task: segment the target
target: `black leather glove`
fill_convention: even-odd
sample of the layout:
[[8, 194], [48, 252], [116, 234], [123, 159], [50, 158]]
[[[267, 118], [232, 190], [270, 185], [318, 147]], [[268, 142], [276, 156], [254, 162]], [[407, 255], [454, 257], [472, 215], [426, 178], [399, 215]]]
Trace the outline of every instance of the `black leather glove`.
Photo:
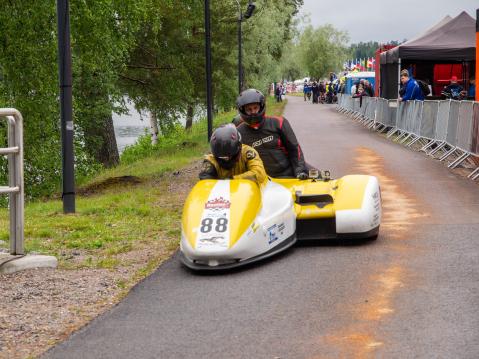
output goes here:
[[298, 172], [297, 178], [301, 180], [305, 180], [309, 178], [309, 175], [305, 172], [300, 172], [299, 174]]

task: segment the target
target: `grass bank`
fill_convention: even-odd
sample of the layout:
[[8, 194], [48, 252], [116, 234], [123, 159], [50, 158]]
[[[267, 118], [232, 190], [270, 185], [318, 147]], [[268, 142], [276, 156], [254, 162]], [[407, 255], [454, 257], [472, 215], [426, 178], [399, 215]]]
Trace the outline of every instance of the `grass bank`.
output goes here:
[[[148, 273], [178, 248], [180, 233], [180, 221], [183, 202], [191, 186], [197, 181], [198, 164], [203, 155], [208, 151], [206, 121], [200, 121], [188, 132], [181, 130], [166, 138], [160, 138], [158, 145], [153, 147], [146, 136], [138, 144], [127, 149], [122, 156], [122, 163], [116, 168], [105, 170], [80, 185], [77, 190], [75, 214], [64, 215], [61, 200], [56, 199], [28, 203], [25, 207], [25, 248], [27, 253], [37, 253], [53, 255], [59, 259], [59, 269], [101, 268], [114, 269], [128, 265], [141, 257], [144, 262], [135, 277], [141, 277]], [[0, 214], [0, 247], [8, 248], [9, 236], [8, 211], [2, 210]], [[281, 115], [286, 102], [276, 103], [269, 97], [267, 107], [269, 115]], [[219, 113], [215, 118], [214, 125], [230, 122], [236, 112]]]

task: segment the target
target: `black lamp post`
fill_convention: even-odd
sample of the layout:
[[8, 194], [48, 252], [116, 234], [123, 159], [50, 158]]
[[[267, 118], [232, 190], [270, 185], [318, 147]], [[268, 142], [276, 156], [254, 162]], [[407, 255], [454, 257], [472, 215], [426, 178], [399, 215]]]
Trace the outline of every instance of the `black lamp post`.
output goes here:
[[251, 17], [256, 7], [254, 3], [250, 0], [246, 11], [244, 15], [243, 15], [241, 10], [241, 6], [238, 0], [236, 0], [238, 7], [238, 93], [241, 93], [243, 89], [243, 80], [242, 57], [242, 23], [243, 19], [247, 19]]
[[64, 213], [75, 213], [75, 189], [74, 166], [74, 152], [73, 141], [74, 133], [72, 111], [72, 78], [71, 59], [70, 36], [69, 7], [69, 0], [57, 0], [58, 49], [59, 81], [60, 85], [61, 121], [62, 157], [62, 171], [63, 175], [62, 182], [62, 189], [63, 207]]
[[[213, 107], [212, 102], [212, 79], [211, 56], [211, 42], [210, 19], [210, 9], [209, 0], [205, 0], [204, 5], [205, 17], [204, 15], [205, 23], [205, 47], [206, 69], [207, 104], [207, 111], [208, 141], [209, 143], [212, 133], [212, 111]], [[241, 47], [242, 43], [241, 32], [241, 23], [243, 19], [247, 19], [251, 17], [256, 7], [254, 3], [250, 0], [246, 11], [244, 15], [242, 13], [240, 4], [238, 0], [236, 0], [239, 12], [238, 23], [238, 45], [239, 49], [238, 64], [238, 71], [239, 93], [242, 91], [242, 81], [243, 77], [241, 60], [242, 56], [242, 51]]]
[[212, 80], [211, 57], [211, 42], [210, 19], [210, 11], [209, 0], [205, 0], [205, 46], [206, 68], [206, 76], [207, 98], [207, 137], [209, 143], [212, 133]]

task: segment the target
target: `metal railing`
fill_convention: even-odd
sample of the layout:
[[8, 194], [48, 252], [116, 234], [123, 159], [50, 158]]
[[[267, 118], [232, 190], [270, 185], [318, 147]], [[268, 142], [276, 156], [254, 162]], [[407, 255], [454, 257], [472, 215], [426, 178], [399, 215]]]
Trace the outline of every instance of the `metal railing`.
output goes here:
[[[479, 158], [479, 102], [446, 100], [436, 101], [412, 101], [400, 102], [378, 98], [363, 97], [362, 100], [341, 93], [338, 97], [338, 111], [346, 114], [362, 123], [371, 129], [382, 132], [387, 132], [387, 137], [392, 138], [396, 141], [410, 147], [414, 144], [420, 144], [419, 150], [442, 161], [449, 159], [448, 168], [454, 168], [472, 157]], [[473, 168], [468, 177], [474, 179], [479, 178], [479, 168], [476, 161], [468, 161]]]
[[0, 186], [0, 194], [9, 194], [10, 228], [10, 254], [15, 255], [19, 255], [24, 254], [24, 192], [23, 169], [23, 119], [21, 114], [18, 110], [11, 108], [0, 108], [0, 118], [6, 118], [8, 125], [7, 133], [8, 143], [8, 147], [4, 148], [0, 148], [0, 155], [8, 156], [8, 186]]

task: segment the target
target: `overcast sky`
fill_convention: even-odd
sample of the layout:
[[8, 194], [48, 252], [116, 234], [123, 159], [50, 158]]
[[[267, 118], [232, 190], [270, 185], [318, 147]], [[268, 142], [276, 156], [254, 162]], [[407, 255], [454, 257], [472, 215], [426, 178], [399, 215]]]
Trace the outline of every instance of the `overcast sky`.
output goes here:
[[311, 24], [315, 27], [329, 23], [339, 30], [346, 30], [349, 34], [352, 43], [372, 41], [385, 42], [392, 40], [398, 40], [409, 39], [432, 26], [448, 15], [455, 18], [461, 11], [465, 11], [474, 18], [476, 17], [476, 10], [479, 6], [479, 0], [363, 0], [338, 0], [304, 0], [304, 4], [299, 15], [310, 14]]

